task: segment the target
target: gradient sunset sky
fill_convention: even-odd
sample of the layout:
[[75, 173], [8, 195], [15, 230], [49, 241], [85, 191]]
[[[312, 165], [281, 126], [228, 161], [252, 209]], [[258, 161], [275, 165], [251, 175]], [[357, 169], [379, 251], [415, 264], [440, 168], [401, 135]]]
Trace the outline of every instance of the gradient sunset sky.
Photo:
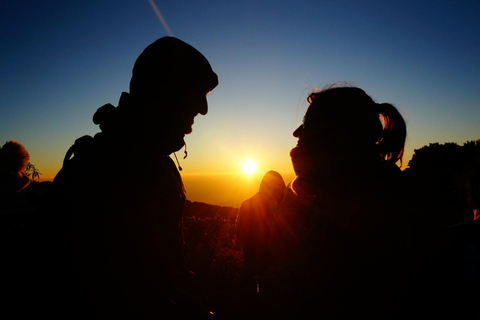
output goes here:
[[[459, 144], [480, 138], [480, 0], [442, 1], [321, 1], [272, 1], [254, 0], [232, 1], [89, 0], [77, 1], [2, 1], [0, 16], [0, 143], [14, 139], [26, 147], [44, 179], [51, 180], [59, 170], [66, 151], [78, 137], [87, 134], [93, 135], [100, 130], [92, 121], [93, 112], [105, 103], [117, 104], [122, 91], [128, 91], [133, 64], [145, 47], [161, 36], [172, 35], [192, 45], [205, 55], [219, 77], [219, 86], [208, 96], [209, 114], [196, 118], [193, 133], [187, 137], [188, 157], [183, 161], [183, 149], [178, 154], [189, 199], [213, 204], [238, 206], [239, 202], [254, 193], [263, 174], [269, 170], [280, 171], [288, 182], [293, 175], [288, 152], [297, 143], [292, 133], [300, 123], [307, 105], [305, 99], [311, 90], [338, 81], [348, 81], [368, 92], [375, 101], [393, 103], [406, 118], [408, 129], [405, 166], [415, 150], [432, 142], [455, 142]], [[251, 177], [241, 174], [243, 162], [248, 159], [258, 162], [258, 174]]]

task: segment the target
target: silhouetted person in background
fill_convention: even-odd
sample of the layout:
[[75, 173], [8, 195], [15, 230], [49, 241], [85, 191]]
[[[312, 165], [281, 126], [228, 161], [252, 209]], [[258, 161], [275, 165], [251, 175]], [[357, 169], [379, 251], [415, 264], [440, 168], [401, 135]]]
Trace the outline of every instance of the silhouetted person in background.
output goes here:
[[3, 215], [23, 210], [30, 206], [26, 204], [26, 200], [21, 191], [29, 185], [30, 181], [29, 177], [24, 173], [30, 157], [28, 152], [23, 145], [15, 141], [12, 140], [5, 143], [0, 149], [0, 196], [1, 214]]
[[251, 289], [252, 294], [257, 283], [253, 277], [264, 275], [267, 269], [273, 265], [272, 256], [269, 245], [270, 241], [271, 231], [274, 215], [278, 209], [278, 204], [282, 200], [286, 187], [282, 177], [277, 171], [268, 171], [264, 176], [260, 185], [259, 192], [241, 204], [237, 220], [236, 230], [238, 239], [243, 249], [244, 257], [244, 276], [246, 281]]
[[189, 44], [172, 37], [163, 37], [148, 46], [137, 59], [133, 68], [129, 93], [122, 93], [117, 107], [108, 104], [98, 109], [92, 119], [102, 130], [92, 138], [87, 136], [78, 139], [66, 155], [63, 167], [54, 179], [41, 225], [51, 233], [39, 235], [43, 247], [35, 258], [47, 265], [30, 278], [38, 283], [29, 283], [28, 292], [34, 315], [46, 315], [50, 318], [153, 319], [181, 317], [202, 318], [206, 312], [201, 307], [183, 257], [182, 216], [185, 203], [185, 192], [180, 174], [169, 155], [185, 146], [184, 135], [191, 133], [195, 116], [208, 112], [206, 95], [218, 85], [218, 79], [206, 58]]
[[[412, 280], [415, 270], [423, 265], [425, 259], [441, 249], [440, 236], [422, 225], [421, 232], [428, 233], [429, 243], [417, 242], [418, 236], [415, 224], [421, 223], [413, 214], [407, 203], [400, 170], [395, 163], [402, 160], [406, 135], [406, 125], [401, 115], [393, 105], [386, 103], [376, 103], [361, 89], [354, 87], [331, 87], [311, 94], [308, 98], [309, 106], [302, 123], [292, 134], [299, 139], [297, 145], [290, 153], [296, 177], [292, 184], [293, 191], [300, 197], [315, 197], [310, 212], [302, 211], [297, 214], [286, 209], [277, 215], [278, 243], [289, 243], [287, 252], [282, 253], [285, 274], [278, 285], [276, 301], [279, 316], [286, 318], [301, 317], [324, 319], [347, 319], [361, 317], [372, 319], [388, 319], [424, 317], [422, 310], [417, 315], [404, 306], [412, 303], [402, 299], [412, 291]], [[440, 313], [429, 305], [427, 316]], [[422, 296], [426, 301], [433, 297]]]
[[30, 157], [28, 152], [23, 145], [12, 140], [5, 143], [0, 149], [0, 287], [2, 284], [2, 278], [5, 266], [4, 264], [12, 238], [16, 233], [25, 220], [27, 215], [35, 209], [28, 201], [22, 191], [30, 184], [30, 178], [24, 173]]
[[462, 260], [464, 265], [465, 273], [469, 275], [469, 279], [474, 286], [472, 294], [475, 298], [473, 303], [477, 306], [477, 311], [480, 318], [480, 214], [479, 210], [480, 202], [480, 171], [471, 176], [467, 182], [466, 186], [468, 197], [468, 204], [473, 212], [473, 219], [451, 227], [454, 232], [464, 241], [462, 244], [463, 251]]

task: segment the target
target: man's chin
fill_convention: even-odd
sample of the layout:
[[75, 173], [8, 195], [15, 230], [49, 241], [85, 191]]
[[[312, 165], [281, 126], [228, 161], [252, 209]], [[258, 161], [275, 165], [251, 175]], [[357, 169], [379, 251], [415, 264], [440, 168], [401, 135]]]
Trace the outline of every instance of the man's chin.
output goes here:
[[181, 138], [172, 139], [171, 143], [169, 144], [168, 153], [169, 154], [176, 152], [183, 148], [184, 144], [185, 146], [184, 136], [183, 134]]
[[183, 133], [186, 135], [192, 133], [193, 129], [194, 122], [193, 120], [190, 122], [184, 123], [183, 126]]

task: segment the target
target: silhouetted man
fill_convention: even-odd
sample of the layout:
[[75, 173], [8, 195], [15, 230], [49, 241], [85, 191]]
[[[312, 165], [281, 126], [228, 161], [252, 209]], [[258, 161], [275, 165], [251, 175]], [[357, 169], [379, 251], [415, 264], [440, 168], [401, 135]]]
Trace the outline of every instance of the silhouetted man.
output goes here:
[[[182, 217], [185, 201], [185, 192], [180, 174], [169, 155], [185, 146], [184, 135], [191, 133], [195, 116], [208, 113], [206, 95], [217, 86], [218, 80], [209, 63], [201, 53], [184, 42], [172, 37], [164, 37], [149, 45], [138, 58], [133, 69], [129, 93], [123, 93], [117, 107], [108, 104], [98, 109], [92, 120], [102, 129], [94, 138], [86, 136], [78, 139], [67, 153], [63, 167], [55, 178], [41, 223], [52, 233], [40, 236], [48, 250], [37, 257], [50, 267], [42, 268], [38, 275], [48, 279], [44, 281], [31, 277], [36, 281], [30, 298], [34, 301], [40, 296], [35, 314], [46, 313], [57, 317], [153, 319], [183, 316], [202, 317], [204, 313], [191, 283], [182, 252]], [[42, 297], [42, 287], [46, 281], [54, 293]]]
[[269, 246], [274, 215], [278, 209], [278, 204], [282, 199], [286, 187], [282, 177], [277, 171], [268, 171], [264, 176], [260, 185], [259, 192], [252, 197], [242, 202], [239, 211], [236, 229], [237, 235], [244, 252], [244, 275], [247, 282], [256, 286], [256, 282], [253, 281], [255, 276], [259, 276], [264, 275], [265, 271], [273, 265], [272, 256]]

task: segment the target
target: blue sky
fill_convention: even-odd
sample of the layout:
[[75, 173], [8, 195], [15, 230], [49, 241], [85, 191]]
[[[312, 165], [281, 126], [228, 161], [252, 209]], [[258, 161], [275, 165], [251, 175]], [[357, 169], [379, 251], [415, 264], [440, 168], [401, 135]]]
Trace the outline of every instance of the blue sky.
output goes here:
[[[409, 160], [414, 150], [432, 142], [458, 142], [480, 139], [480, 0], [442, 1], [280, 1], [247, 0], [239, 1], [160, 1], [155, 2], [173, 35], [191, 44], [205, 55], [219, 76], [220, 85], [209, 95], [209, 112], [207, 116], [197, 118], [192, 135], [187, 137], [188, 159], [180, 160], [185, 174], [233, 172], [246, 157], [256, 160], [262, 173], [271, 169], [283, 172], [291, 172], [288, 151], [297, 143], [291, 134], [301, 121], [306, 105], [305, 98], [312, 89], [338, 81], [348, 81], [364, 89], [378, 102], [389, 102], [397, 106], [407, 120], [408, 136], [405, 163]], [[148, 1], [105, 0], [65, 1], [2, 1], [0, 16], [0, 139], [16, 140], [24, 144], [31, 154], [31, 160], [46, 177], [53, 177], [60, 167], [65, 152], [75, 139], [85, 134], [93, 135], [100, 130], [90, 121], [96, 109], [106, 103], [117, 104], [121, 91], [127, 91], [134, 61], [146, 46], [167, 32]]]

